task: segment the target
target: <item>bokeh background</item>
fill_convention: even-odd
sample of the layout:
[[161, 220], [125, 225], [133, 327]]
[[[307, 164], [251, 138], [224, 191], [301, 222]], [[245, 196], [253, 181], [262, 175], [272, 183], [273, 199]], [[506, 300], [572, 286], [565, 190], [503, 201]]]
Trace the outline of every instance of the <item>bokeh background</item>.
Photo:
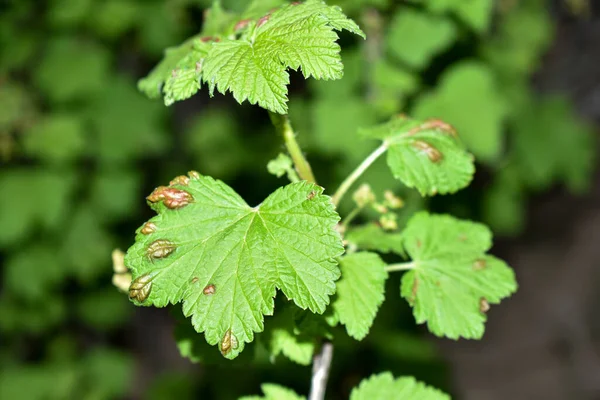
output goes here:
[[[494, 252], [515, 267], [521, 289], [514, 297], [490, 311], [486, 334], [482, 342], [438, 340], [416, 325], [408, 307], [399, 296], [399, 276], [389, 279], [386, 299], [371, 334], [359, 344], [338, 331], [328, 398], [343, 399], [362, 378], [388, 369], [396, 375], [411, 374], [464, 400], [600, 399], [600, 245], [600, 181], [595, 164], [600, 115], [600, 4], [592, 0], [337, 0], [346, 12], [359, 22], [369, 36], [366, 42], [341, 34], [346, 78], [336, 82], [305, 81], [297, 74], [292, 75], [290, 114], [321, 185], [332, 189], [374, 146], [358, 137], [357, 128], [380, 122], [401, 111], [417, 118], [440, 117], [453, 124], [479, 163], [474, 185], [460, 193], [425, 201], [393, 179], [383, 164], [376, 164], [365, 177], [378, 193], [390, 188], [404, 198], [400, 224], [415, 210], [423, 207], [489, 223], [497, 236]], [[143, 198], [154, 188], [191, 169], [225, 181], [255, 205], [285, 180], [267, 174], [266, 163], [284, 149], [263, 110], [248, 105], [238, 106], [230, 96], [209, 97], [205, 90], [190, 100], [167, 107], [138, 93], [135, 85], [161, 57], [163, 50], [200, 31], [207, 0], [0, 0], [0, 399], [231, 399], [259, 392], [260, 382], [275, 382], [307, 394], [311, 371], [282, 357], [270, 357], [259, 339], [248, 360], [193, 362], [181, 355], [173, 335], [182, 311], [136, 308], [112, 286], [111, 250], [130, 246], [135, 229], [152, 215]], [[244, 7], [246, 1], [222, 0], [224, 6], [234, 10]]]

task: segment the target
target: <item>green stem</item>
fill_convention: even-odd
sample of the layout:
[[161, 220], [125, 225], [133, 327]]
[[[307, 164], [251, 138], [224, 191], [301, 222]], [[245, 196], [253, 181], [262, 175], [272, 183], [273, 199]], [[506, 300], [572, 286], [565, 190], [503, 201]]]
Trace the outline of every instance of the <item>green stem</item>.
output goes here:
[[387, 272], [404, 271], [414, 269], [417, 265], [415, 261], [411, 261], [411, 262], [392, 264], [389, 265], [385, 268]]
[[309, 163], [304, 156], [300, 147], [296, 140], [296, 136], [291, 125], [288, 115], [282, 115], [274, 112], [270, 112], [270, 117], [273, 124], [277, 130], [282, 136], [285, 144], [300, 178], [312, 183], [316, 183], [316, 181]]
[[343, 219], [342, 224], [343, 227], [347, 228], [348, 226], [357, 215], [361, 212], [363, 208], [361, 207], [356, 207]]
[[366, 170], [372, 164], [388, 149], [386, 141], [376, 149], [353, 171], [342, 183], [333, 196], [332, 199], [333, 204], [337, 206], [343, 197], [350, 188], [356, 181]]

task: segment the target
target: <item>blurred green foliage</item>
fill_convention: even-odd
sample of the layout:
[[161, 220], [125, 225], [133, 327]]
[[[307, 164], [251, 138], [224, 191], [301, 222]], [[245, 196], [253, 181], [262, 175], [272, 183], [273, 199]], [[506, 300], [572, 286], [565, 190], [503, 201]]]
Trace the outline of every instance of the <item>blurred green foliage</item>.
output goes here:
[[[235, 388], [219, 367], [155, 373], [149, 383], [134, 348], [143, 335], [137, 330], [128, 299], [110, 285], [112, 249], [129, 247], [133, 231], [149, 213], [143, 199], [154, 187], [190, 169], [227, 181], [251, 202], [262, 199], [279, 184], [266, 170], [267, 162], [281, 152], [281, 145], [262, 110], [246, 105], [240, 108], [230, 97], [219, 96], [209, 102], [205, 87], [196, 98], [169, 108], [138, 93], [136, 83], [160, 57], [164, 49], [201, 30], [202, 10], [210, 5], [210, 0], [9, 0], [0, 5], [0, 248], [2, 263], [0, 291], [0, 399], [108, 399], [138, 397], [157, 399], [208, 397], [228, 399], [259, 391], [260, 381], [278, 382], [305, 394], [310, 372], [281, 357], [271, 360], [261, 351], [260, 337], [253, 353], [264, 360], [249, 371], [242, 360], [234, 361]], [[368, 33], [366, 43], [342, 34], [345, 78], [336, 82], [304, 81], [297, 73], [292, 76], [290, 114], [320, 182], [327, 187], [345, 177], [372, 148], [356, 131], [402, 112], [419, 118], [438, 117], [454, 124], [490, 180], [471, 189], [470, 217], [485, 221], [499, 234], [516, 235], [526, 226], [528, 196], [559, 185], [578, 193], [588, 188], [596, 154], [592, 129], [576, 115], [569, 101], [559, 94], [545, 96], [533, 92], [529, 82], [555, 35], [547, 1], [446, 0], [399, 2], [383, 0], [336, 0]], [[331, 398], [345, 398], [362, 377], [388, 368], [397, 375], [407, 372], [444, 388], [443, 368], [429, 343], [416, 336], [411, 314], [398, 296], [391, 296], [380, 311], [373, 332], [360, 344], [361, 366], [353, 362], [358, 343], [340, 333], [332, 377]], [[379, 196], [388, 188], [401, 195], [406, 205], [398, 223], [426, 203], [393, 179], [382, 159], [363, 177]], [[285, 320], [262, 339], [285, 342]], [[223, 0], [224, 8], [242, 9], [246, 0]], [[454, 199], [445, 197], [441, 207], [454, 207]], [[388, 291], [397, 291], [398, 281], [390, 279]], [[172, 341], [153, 346], [173, 346]], [[302, 348], [295, 357], [302, 361]]]

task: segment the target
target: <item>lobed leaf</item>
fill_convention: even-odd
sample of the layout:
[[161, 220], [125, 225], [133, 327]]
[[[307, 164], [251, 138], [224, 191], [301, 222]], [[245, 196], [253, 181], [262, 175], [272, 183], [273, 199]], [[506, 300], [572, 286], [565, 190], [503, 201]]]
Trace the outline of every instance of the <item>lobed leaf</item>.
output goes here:
[[379, 307], [384, 301], [385, 282], [388, 275], [385, 269], [386, 265], [376, 253], [361, 252], [348, 255], [340, 259], [340, 266], [342, 277], [338, 283], [336, 297], [332, 305], [335, 313], [341, 323], [345, 325], [349, 335], [358, 340], [362, 340], [368, 333], [372, 325]]
[[465, 150], [459, 142], [456, 132], [450, 125], [438, 120], [429, 120], [424, 122], [410, 119], [403, 116], [397, 116], [387, 123], [374, 128], [367, 129], [362, 131], [364, 135], [377, 138], [383, 140], [388, 149], [387, 162], [394, 176], [403, 182], [407, 187], [415, 188], [423, 195], [429, 195], [453, 193], [467, 186], [472, 179], [475, 170], [473, 156]]
[[265, 396], [244, 396], [238, 400], [304, 400], [307, 398], [298, 395], [293, 391], [287, 388], [274, 384], [266, 383], [261, 385], [261, 388]]
[[340, 274], [335, 258], [343, 253], [341, 239], [334, 227], [339, 219], [328, 196], [322, 195], [323, 188], [304, 181], [290, 184], [276, 191], [257, 207], [251, 207], [226, 184], [191, 172], [189, 177], [177, 177], [169, 187], [159, 187], [148, 198], [158, 215], [150, 220], [137, 231], [136, 242], [127, 253], [125, 262], [134, 274], [129, 296], [138, 304], [162, 307], [170, 303], [183, 302], [184, 315], [192, 317], [192, 323], [198, 332], [205, 332], [206, 341], [213, 346], [218, 343], [222, 354], [228, 358], [234, 358], [242, 351], [244, 344], [253, 340], [254, 332], [263, 331], [263, 315], [273, 314], [273, 300], [277, 287], [299, 307], [317, 313], [323, 313], [335, 288], [335, 282]]
[[486, 254], [491, 246], [492, 233], [485, 225], [468, 221], [462, 221], [447, 215], [433, 215], [422, 211], [412, 217], [403, 233], [405, 249], [414, 262], [414, 268], [402, 277], [401, 294], [413, 307], [413, 313], [418, 324], [426, 322], [430, 331], [438, 336], [444, 336], [454, 339], [461, 337], [472, 339], [481, 338], [484, 332], [485, 312], [490, 304], [496, 304], [516, 291], [517, 287], [513, 271], [501, 260]]
[[413, 377], [403, 377], [395, 379], [390, 372], [385, 372], [380, 374], [374, 375], [369, 378], [362, 381], [359, 386], [353, 389], [350, 396], [350, 400], [372, 400], [376, 399], [397, 400], [450, 400], [450, 396], [434, 388], [428, 386], [421, 382], [416, 381]]

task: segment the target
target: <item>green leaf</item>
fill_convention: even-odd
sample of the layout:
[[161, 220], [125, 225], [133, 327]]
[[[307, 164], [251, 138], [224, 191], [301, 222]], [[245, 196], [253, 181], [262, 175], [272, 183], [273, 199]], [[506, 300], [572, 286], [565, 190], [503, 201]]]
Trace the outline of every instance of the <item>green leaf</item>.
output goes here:
[[394, 117], [390, 122], [376, 127], [362, 130], [362, 135], [381, 139], [388, 149], [387, 162], [394, 176], [410, 188], [415, 188], [423, 195], [429, 195], [453, 193], [467, 186], [470, 182], [474, 173], [474, 163], [472, 155], [464, 150], [458, 140], [457, 135], [452, 127], [439, 120], [420, 121], [409, 119], [403, 116]]
[[287, 113], [287, 86], [289, 79], [287, 68], [295, 70], [300, 68], [306, 78], [313, 77], [317, 79], [341, 79], [343, 67], [339, 53], [341, 49], [336, 42], [338, 37], [334, 30], [346, 30], [364, 36], [356, 24], [344, 16], [339, 8], [327, 6], [323, 1], [311, 0], [304, 3], [287, 5], [259, 19], [239, 40], [224, 40], [213, 44], [203, 64], [202, 79], [209, 84], [211, 95], [216, 88], [220, 93], [232, 92], [235, 99], [241, 103], [246, 100], [274, 112]]
[[275, 384], [266, 383], [261, 385], [261, 388], [265, 396], [245, 396], [238, 399], [240, 400], [304, 400], [307, 398], [298, 395], [293, 391], [289, 389]]
[[486, 304], [496, 304], [516, 291], [517, 287], [513, 271], [501, 260], [486, 254], [492, 243], [492, 235], [488, 228], [484, 225], [468, 221], [462, 221], [446, 215], [435, 215], [421, 212], [414, 215], [403, 233], [405, 250], [413, 260], [414, 267], [402, 277], [401, 294], [411, 304], [416, 321], [420, 324], [426, 322], [429, 330], [437, 336], [444, 336], [454, 339], [461, 337], [472, 339], [482, 338], [484, 331]]
[[479, 33], [482, 33], [488, 30], [491, 20], [494, 4], [494, 0], [428, 0], [426, 1], [420, 0], [425, 3], [428, 9], [434, 12], [452, 12], [470, 26], [471, 28]]
[[390, 24], [389, 32], [385, 38], [388, 51], [394, 56], [403, 61], [412, 68], [421, 69], [428, 65], [432, 58], [450, 46], [456, 37], [456, 29], [450, 20], [410, 9], [403, 8], [395, 14]]
[[361, 226], [353, 227], [346, 233], [345, 238], [350, 244], [360, 249], [376, 251], [383, 253], [388, 253], [392, 252], [401, 255], [405, 254], [402, 242], [402, 235], [399, 233], [390, 233], [381, 228], [378, 224], [372, 223]]
[[37, 157], [44, 161], [49, 162], [62, 163], [72, 161], [78, 158], [84, 151], [86, 143], [85, 140], [85, 128], [82, 120], [75, 115], [62, 114], [56, 113], [47, 116], [40, 120], [25, 132], [23, 141], [25, 152], [29, 155]]
[[340, 275], [335, 258], [344, 252], [340, 237], [334, 228], [339, 219], [328, 196], [322, 195], [323, 189], [307, 182], [292, 183], [271, 194], [260, 206], [250, 207], [229, 187], [219, 181], [192, 172], [191, 179], [179, 176], [170, 187], [158, 187], [149, 198], [158, 215], [137, 231], [136, 242], [127, 252], [125, 263], [132, 271], [134, 280], [129, 294], [139, 304], [163, 307], [170, 303], [183, 302], [184, 315], [192, 317], [192, 323], [198, 332], [205, 332], [206, 341], [213, 346], [218, 343], [222, 354], [228, 358], [234, 358], [242, 351], [244, 344], [253, 340], [254, 332], [263, 331], [263, 315], [272, 315], [273, 301], [277, 287], [300, 307], [318, 313], [323, 313], [335, 288], [335, 281]]
[[376, 253], [361, 252], [348, 255], [340, 259], [340, 266], [342, 277], [338, 282], [336, 297], [332, 306], [341, 323], [345, 325], [349, 335], [358, 340], [362, 340], [368, 333], [372, 325], [378, 310], [384, 299], [385, 283], [388, 275], [385, 269], [386, 265]]
[[278, 177], [282, 177], [283, 175], [287, 175], [288, 179], [292, 182], [296, 182], [300, 180], [294, 168], [292, 159], [287, 155], [280, 152], [276, 158], [268, 162], [267, 167], [269, 173]]
[[571, 190], [580, 192], [589, 187], [594, 172], [596, 139], [591, 127], [576, 116], [572, 106], [565, 98], [554, 96], [536, 102], [532, 101], [527, 104], [527, 108], [520, 111], [513, 122], [514, 132], [513, 136], [515, 164], [519, 170], [519, 177], [526, 185], [538, 190], [548, 188], [553, 182], [564, 182]]
[[0, 229], [0, 244], [5, 245], [13, 244], [33, 233], [42, 229], [52, 230], [58, 228], [68, 213], [69, 198], [74, 188], [74, 177], [68, 173], [45, 170], [38, 171], [30, 170], [13, 170], [0, 174], [0, 185], [2, 192], [7, 194], [0, 199], [0, 221], [2, 221], [2, 229]]
[[434, 388], [428, 386], [421, 382], [416, 381], [413, 377], [403, 377], [395, 379], [389, 371], [375, 375], [373, 375], [369, 378], [362, 381], [359, 386], [353, 389], [350, 396], [350, 400], [373, 400], [377, 399], [396, 400], [451, 400], [450, 396]]
[[272, 355], [275, 357], [282, 354], [289, 359], [301, 365], [307, 366], [311, 364], [315, 346], [314, 340], [299, 337], [299, 335], [294, 334], [291, 330], [283, 328], [275, 328], [272, 333], [270, 343]]
[[411, 113], [417, 118], [440, 118], [455, 126], [466, 146], [479, 160], [489, 162], [495, 161], [501, 154], [503, 139], [503, 124], [507, 111], [507, 107], [496, 83], [493, 71], [483, 64], [473, 61], [465, 61], [455, 65], [443, 75], [441, 82], [435, 91], [420, 97]]
[[18, 297], [31, 301], [38, 301], [43, 300], [45, 296], [50, 295], [52, 290], [58, 285], [66, 274], [60, 259], [53, 248], [49, 246], [37, 245], [15, 254], [7, 260], [4, 270], [4, 277], [3, 281], [10, 290]]
[[34, 70], [36, 83], [44, 94], [48, 95], [54, 102], [64, 102], [86, 98], [97, 93], [106, 86], [109, 78], [109, 70], [111, 61], [109, 52], [99, 44], [80, 41], [74, 37], [54, 39], [45, 47], [44, 56]]

